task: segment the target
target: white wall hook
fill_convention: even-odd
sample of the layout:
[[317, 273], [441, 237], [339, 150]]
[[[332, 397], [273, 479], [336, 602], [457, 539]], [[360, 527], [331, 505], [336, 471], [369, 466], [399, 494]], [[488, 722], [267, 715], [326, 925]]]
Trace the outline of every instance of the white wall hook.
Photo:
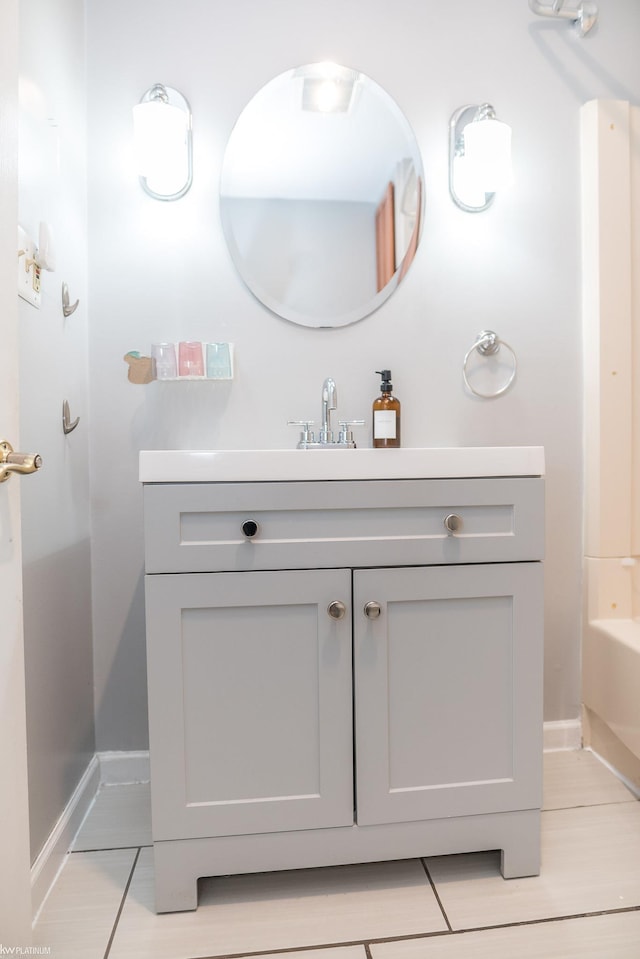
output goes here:
[[70, 419], [70, 410], [68, 401], [66, 399], [63, 403], [62, 414], [62, 419], [63, 431], [65, 435], [70, 433], [78, 426], [80, 417], [78, 417], [72, 422]]
[[73, 314], [79, 305], [79, 300], [76, 300], [74, 304], [70, 305], [69, 291], [67, 283], [63, 281], [62, 288], [62, 303], [63, 315], [67, 317]]

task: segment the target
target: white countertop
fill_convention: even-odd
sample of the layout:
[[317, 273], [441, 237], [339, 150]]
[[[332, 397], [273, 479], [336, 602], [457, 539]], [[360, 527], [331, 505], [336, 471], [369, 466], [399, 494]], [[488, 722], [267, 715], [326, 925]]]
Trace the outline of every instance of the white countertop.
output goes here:
[[289, 449], [267, 450], [144, 450], [140, 452], [139, 478], [142, 483], [233, 482], [445, 478], [531, 476], [544, 476], [544, 447], [455, 447], [451, 448], [433, 448], [306, 450]]

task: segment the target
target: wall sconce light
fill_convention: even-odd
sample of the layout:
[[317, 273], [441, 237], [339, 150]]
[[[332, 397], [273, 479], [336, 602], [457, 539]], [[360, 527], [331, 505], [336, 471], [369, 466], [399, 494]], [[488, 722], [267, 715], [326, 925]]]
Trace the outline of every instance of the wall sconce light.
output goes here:
[[465, 212], [480, 212], [487, 209], [493, 201], [497, 191], [511, 181], [511, 128], [496, 118], [494, 109], [489, 103], [478, 105], [466, 105], [455, 111], [450, 120], [449, 151], [449, 188], [452, 199]]
[[181, 93], [171, 87], [161, 84], [154, 84], [143, 96], [139, 104], [133, 107], [134, 135], [136, 158], [141, 185], [147, 194], [156, 199], [166, 201], [177, 200], [186, 194], [192, 183], [192, 118], [189, 103]]

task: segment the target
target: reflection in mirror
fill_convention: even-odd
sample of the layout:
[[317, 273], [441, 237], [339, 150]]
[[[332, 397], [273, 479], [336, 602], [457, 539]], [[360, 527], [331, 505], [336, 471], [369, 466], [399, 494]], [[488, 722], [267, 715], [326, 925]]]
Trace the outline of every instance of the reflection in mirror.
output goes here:
[[229, 250], [239, 273], [253, 294], [274, 313], [298, 324], [313, 327], [338, 327], [357, 321], [377, 309], [402, 281], [415, 255], [420, 236], [423, 200], [423, 173], [418, 145], [407, 120], [390, 96], [367, 76], [333, 64], [312, 64], [279, 75], [255, 95], [237, 120], [226, 148], [221, 179], [221, 218]]

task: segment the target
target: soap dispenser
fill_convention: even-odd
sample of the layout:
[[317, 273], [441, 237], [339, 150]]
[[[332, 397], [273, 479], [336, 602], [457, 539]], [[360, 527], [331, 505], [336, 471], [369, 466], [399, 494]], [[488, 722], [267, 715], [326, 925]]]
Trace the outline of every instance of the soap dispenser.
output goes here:
[[372, 409], [373, 413], [373, 448], [400, 448], [401, 405], [399, 400], [392, 395], [391, 371], [387, 370], [377, 371], [382, 377], [380, 389], [382, 394], [374, 400]]

